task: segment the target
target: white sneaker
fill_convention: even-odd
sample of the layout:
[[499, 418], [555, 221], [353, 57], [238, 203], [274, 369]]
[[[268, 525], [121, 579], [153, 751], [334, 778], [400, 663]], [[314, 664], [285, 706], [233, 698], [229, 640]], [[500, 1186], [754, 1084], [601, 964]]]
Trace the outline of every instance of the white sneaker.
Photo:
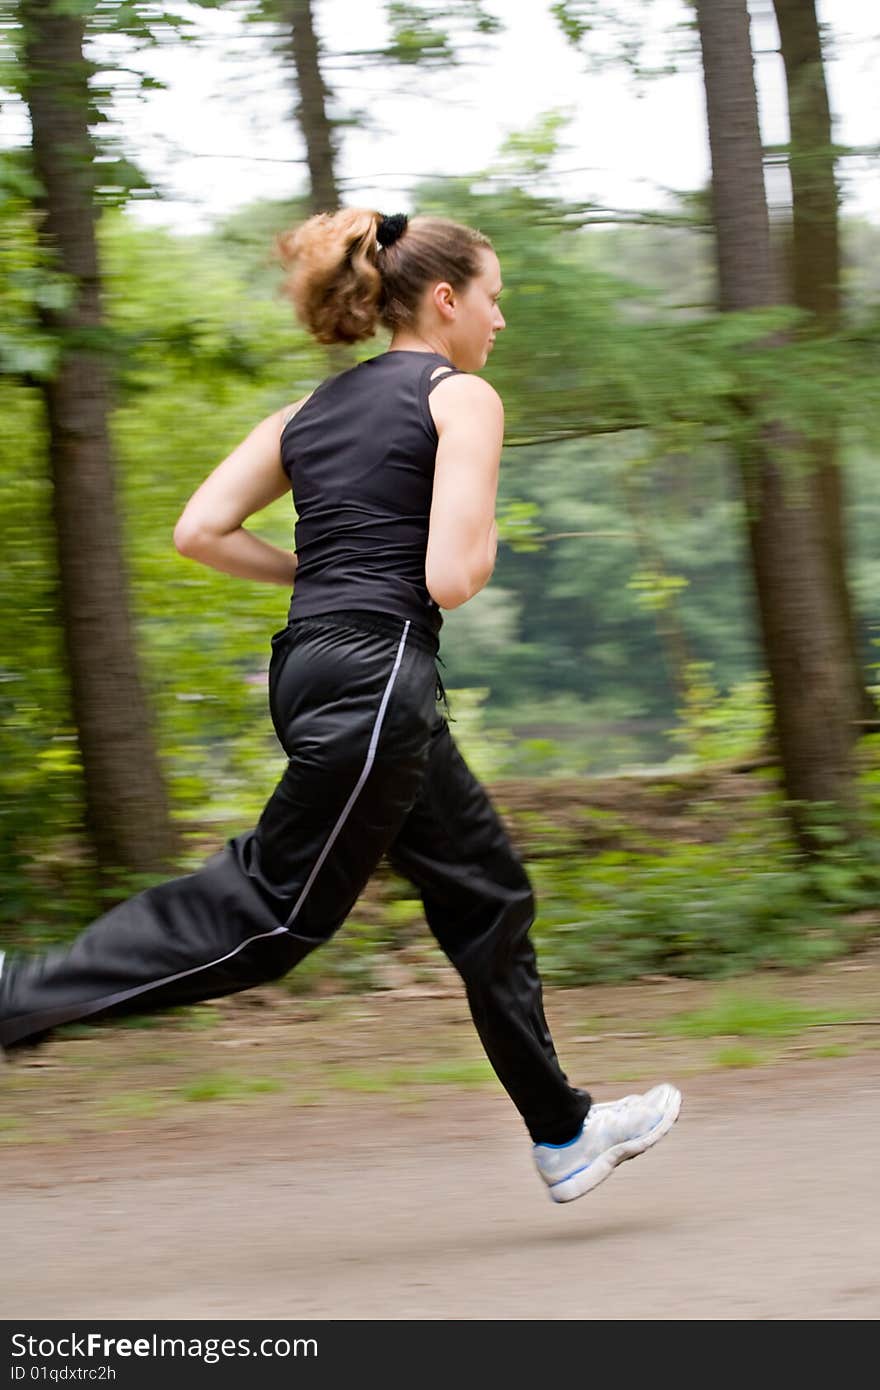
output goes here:
[[565, 1145], [535, 1144], [533, 1149], [536, 1166], [540, 1175], [548, 1186], [550, 1198], [557, 1202], [566, 1202], [581, 1196], [603, 1182], [618, 1164], [639, 1155], [652, 1146], [669, 1131], [678, 1117], [681, 1105], [681, 1093], [673, 1086], [665, 1082], [642, 1095], [629, 1095], [617, 1101], [593, 1104], [579, 1136]]

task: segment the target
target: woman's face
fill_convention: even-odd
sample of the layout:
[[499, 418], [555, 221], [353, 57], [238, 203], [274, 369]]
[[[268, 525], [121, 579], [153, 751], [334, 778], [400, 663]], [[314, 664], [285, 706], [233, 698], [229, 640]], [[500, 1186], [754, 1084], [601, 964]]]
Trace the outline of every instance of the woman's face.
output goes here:
[[505, 327], [505, 320], [497, 303], [502, 287], [500, 268], [497, 256], [488, 248], [480, 248], [480, 271], [462, 289], [454, 292], [454, 302], [457, 311], [451, 329], [450, 336], [455, 365], [466, 371], [478, 371], [485, 365], [497, 333]]

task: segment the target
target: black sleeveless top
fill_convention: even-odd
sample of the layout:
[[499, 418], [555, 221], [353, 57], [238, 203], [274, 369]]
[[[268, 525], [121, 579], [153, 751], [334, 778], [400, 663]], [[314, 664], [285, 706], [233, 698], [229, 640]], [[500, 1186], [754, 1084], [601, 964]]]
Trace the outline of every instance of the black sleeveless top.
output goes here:
[[[379, 355], [322, 382], [284, 428], [281, 437], [281, 464], [290, 478], [296, 512], [295, 545], [298, 563], [288, 618], [310, 617], [338, 610], [358, 610], [391, 614], [438, 633], [443, 614], [428, 592], [425, 579], [425, 560], [438, 435], [428, 405], [429, 392], [439, 381], [457, 372], [448, 358], [432, 352], [396, 350]], [[431, 381], [439, 365], [452, 368]]]

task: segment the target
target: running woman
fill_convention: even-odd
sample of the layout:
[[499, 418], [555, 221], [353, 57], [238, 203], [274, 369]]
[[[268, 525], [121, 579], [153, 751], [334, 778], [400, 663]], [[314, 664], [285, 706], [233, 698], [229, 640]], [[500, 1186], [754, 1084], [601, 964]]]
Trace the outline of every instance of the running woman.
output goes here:
[[[288, 763], [255, 828], [233, 837], [197, 871], [141, 892], [99, 917], [69, 947], [0, 964], [0, 1046], [13, 1049], [72, 1021], [180, 1005], [240, 991], [281, 977], [340, 928], [383, 855], [419, 889], [430, 930], [462, 978], [474, 1023], [493, 1068], [526, 1124], [538, 1172], [557, 1203], [576, 1199], [670, 1131], [682, 1100], [671, 1084], [602, 1105], [568, 1083], [550, 1037], [529, 929], [535, 912], [530, 882], [484, 789], [465, 765], [437, 699], [443, 692], [436, 665], [443, 609], [456, 609], [485, 586], [495, 566], [497, 536], [494, 514], [503, 430], [503, 403], [479, 374], [505, 321], [497, 302], [502, 288], [498, 259], [484, 234], [446, 219], [347, 209], [312, 217], [279, 240], [298, 317], [321, 344], [351, 344], [370, 338], [381, 324], [392, 332], [388, 350], [326, 379], [311, 394], [263, 420], [193, 494], [174, 531], [180, 553], [233, 575], [293, 587], [287, 624], [272, 636], [268, 681], [269, 710]], [[294, 555], [243, 529], [243, 521], [292, 489], [297, 516]]]

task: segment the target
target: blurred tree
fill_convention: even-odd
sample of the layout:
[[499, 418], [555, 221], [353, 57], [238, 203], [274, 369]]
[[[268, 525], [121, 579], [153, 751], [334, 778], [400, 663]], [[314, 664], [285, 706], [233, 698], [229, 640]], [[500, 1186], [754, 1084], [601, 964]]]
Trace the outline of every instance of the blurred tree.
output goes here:
[[321, 68], [319, 43], [315, 30], [311, 0], [268, 0], [267, 9], [277, 8], [278, 15], [288, 30], [299, 98], [295, 114], [305, 143], [309, 175], [309, 196], [312, 213], [331, 212], [340, 206], [341, 199], [336, 176], [336, 151], [334, 146], [333, 125], [328, 114], [329, 94]]
[[[841, 258], [838, 209], [839, 204], [830, 108], [825, 78], [822, 38], [814, 0], [774, 0], [787, 86], [790, 127], [789, 165], [792, 194], [791, 290], [795, 304], [811, 316], [806, 331], [834, 335], [841, 327]], [[815, 474], [818, 514], [823, 524], [841, 625], [848, 638], [850, 671], [862, 720], [875, 722], [878, 708], [864, 681], [864, 659], [847, 576], [848, 549], [845, 532], [844, 474], [840, 462], [836, 422], [830, 421], [825, 433], [809, 440], [809, 455]]]
[[[804, 443], [779, 421], [765, 419], [740, 450], [750, 540], [765, 652], [770, 674], [783, 774], [794, 827], [803, 848], [813, 854], [824, 847], [811, 828], [809, 803], [820, 803], [847, 817], [855, 810], [856, 798], [851, 757], [856, 715], [846, 635], [834, 593], [816, 495], [800, 476]], [[755, 86], [747, 0], [696, 0], [703, 61], [710, 143], [721, 307], [726, 312], [768, 309], [784, 298], [773, 269]]]
[[161, 871], [171, 864], [176, 846], [150, 712], [139, 671], [115, 494], [113, 453], [108, 430], [110, 395], [108, 356], [112, 349], [105, 324], [96, 231], [96, 185], [101, 176], [90, 126], [97, 118], [90, 80], [96, 70], [84, 53], [88, 8], [55, 0], [20, 0], [17, 17], [21, 27], [20, 78], [31, 121], [34, 172], [38, 181], [39, 238], [48, 258], [64, 275], [68, 292], [65, 304], [42, 301], [38, 314], [57, 351], [54, 371], [39, 381], [46, 409], [58, 569], [57, 614], [62, 626], [72, 708], [78, 736], [84, 779], [86, 820], [100, 877], [111, 884], [118, 869], [143, 873]]
[[[297, 97], [295, 116], [305, 147], [309, 178], [308, 202], [312, 213], [333, 211], [344, 202], [338, 170], [339, 132], [348, 126], [370, 127], [370, 111], [343, 111], [326, 73], [331, 64], [344, 72], [369, 65], [415, 73], [423, 84], [426, 70], [447, 69], [461, 61], [461, 52], [473, 34], [480, 44], [501, 29], [501, 22], [487, 11], [480, 0], [386, 0], [375, 17], [378, 27], [384, 18], [387, 28], [387, 41], [370, 48], [331, 53], [323, 48], [318, 31], [319, 9], [312, 0], [257, 0], [249, 15], [260, 24], [268, 23], [273, 35], [273, 48], [293, 76]], [[206, 8], [224, 0], [199, 0]]]

